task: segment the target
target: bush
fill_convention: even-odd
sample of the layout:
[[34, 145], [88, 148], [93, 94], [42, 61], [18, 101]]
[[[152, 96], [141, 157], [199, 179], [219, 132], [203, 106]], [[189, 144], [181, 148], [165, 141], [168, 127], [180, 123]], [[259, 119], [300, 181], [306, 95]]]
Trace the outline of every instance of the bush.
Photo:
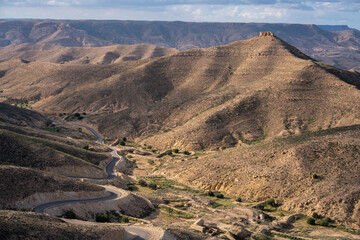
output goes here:
[[124, 216], [121, 217], [121, 222], [124, 223], [129, 223], [130, 219], [128, 218], [130, 217]]
[[325, 220], [321, 220], [320, 223], [321, 226], [328, 227], [329, 226], [329, 222], [324, 219]]
[[222, 193], [216, 193], [215, 195], [216, 197], [221, 199], [225, 197], [224, 196]]
[[312, 214], [312, 218], [317, 219], [319, 219], [319, 215], [315, 212]]
[[83, 118], [83, 116], [81, 116], [77, 117], [78, 120], [82, 120]]
[[311, 217], [309, 217], [306, 222], [307, 222], [307, 224], [311, 225], [315, 225], [315, 219]]
[[177, 149], [173, 149], [174, 154], [175, 153], [179, 153], [179, 150]]
[[109, 222], [110, 220], [108, 214], [104, 213], [97, 213], [95, 219], [96, 222]]
[[265, 204], [265, 205], [269, 205], [273, 207], [276, 207], [276, 204], [274, 199], [270, 199], [266, 201]]
[[27, 207], [21, 207], [17, 210], [21, 211], [26, 212], [32, 211], [32, 209]]
[[239, 197], [237, 197], [236, 200], [238, 202], [242, 202], [242, 199]]
[[75, 113], [74, 116], [78, 118], [79, 116], [80, 118], [80, 113]]
[[127, 188], [127, 190], [132, 191], [136, 190], [136, 187], [133, 185], [128, 185]]
[[208, 190], [207, 195], [213, 197], [211, 196], [215, 196], [215, 194], [211, 191], [209, 191]]
[[124, 136], [122, 139], [123, 142], [126, 142], [127, 140], [126, 136], [125, 138]]
[[185, 155], [190, 155], [190, 152], [186, 150], [183, 152]]
[[64, 115], [61, 113], [58, 114], [59, 118], [60, 117]]
[[148, 184], [148, 187], [154, 190], [158, 189], [157, 188], [157, 185], [155, 183], [152, 183]]
[[76, 219], [77, 216], [76, 215], [73, 210], [68, 210], [64, 212], [62, 216], [65, 218], [72, 219]]
[[316, 174], [313, 174], [312, 177], [314, 179], [318, 179], [320, 177]]
[[138, 184], [143, 187], [146, 187], [148, 185], [146, 181], [142, 179], [138, 181]]
[[124, 141], [120, 141], [119, 145], [124, 146], [125, 146], [125, 142]]
[[152, 165], [154, 164], [154, 160], [149, 159], [147, 162]]

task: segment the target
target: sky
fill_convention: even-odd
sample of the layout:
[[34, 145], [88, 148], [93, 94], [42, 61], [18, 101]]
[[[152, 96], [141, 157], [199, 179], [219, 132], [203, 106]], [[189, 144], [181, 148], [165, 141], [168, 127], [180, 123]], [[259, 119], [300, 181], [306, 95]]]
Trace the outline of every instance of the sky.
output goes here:
[[0, 0], [0, 18], [23, 18], [46, 19], [96, 19], [103, 20], [107, 19], [112, 20], [150, 20], [200, 22], [245, 22], [290, 23], [316, 24], [329, 25], [347, 25], [350, 27], [360, 29], [360, 0], [349, 0], [345, 1], [333, 0], [308, 0], [306, 1], [296, 0], [189, 0]]

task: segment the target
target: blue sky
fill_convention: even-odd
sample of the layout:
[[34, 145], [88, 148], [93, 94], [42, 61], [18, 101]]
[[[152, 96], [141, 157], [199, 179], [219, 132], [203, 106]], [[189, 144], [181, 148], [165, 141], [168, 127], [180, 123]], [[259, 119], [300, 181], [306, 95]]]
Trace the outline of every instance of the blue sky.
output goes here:
[[309, 1], [288, 0], [192, 0], [84, 0], [0, 0], [0, 18], [29, 18], [74, 19], [104, 19], [137, 20], [190, 21], [205, 22], [253, 22], [323, 24], [336, 25], [348, 25], [354, 28], [360, 29], [360, 0], [350, 0], [346, 1], [330, 0], [307, 0]]

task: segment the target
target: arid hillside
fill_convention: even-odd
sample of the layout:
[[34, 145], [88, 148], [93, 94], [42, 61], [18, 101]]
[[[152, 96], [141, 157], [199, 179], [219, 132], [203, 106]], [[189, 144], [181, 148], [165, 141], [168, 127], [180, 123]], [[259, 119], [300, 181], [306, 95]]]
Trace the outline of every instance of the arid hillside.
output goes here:
[[37, 193], [46, 193], [58, 191], [70, 192], [89, 191], [103, 191], [102, 187], [63, 177], [59, 175], [55, 175], [41, 171], [28, 168], [17, 167], [5, 165], [0, 165], [0, 177], [1, 181], [0, 188], [0, 205], [2, 209], [9, 207], [12, 208], [16, 202]]
[[131, 61], [164, 56], [178, 52], [178, 50], [171, 48], [159, 47], [147, 44], [129, 45], [118, 45], [103, 47], [65, 47], [53, 45], [39, 44], [25, 43], [18, 45], [12, 45], [0, 48], [0, 61], [7, 61], [13, 59], [23, 59], [29, 61], [33, 61], [57, 63], [94, 64], [105, 64], [116, 63], [124, 61]]
[[1, 210], [0, 213], [0, 238], [5, 240], [6, 239], [53, 239], [55, 235], [57, 239], [61, 240], [74, 239], [85, 240], [100, 239], [104, 240], [117, 239], [124, 239], [125, 232], [124, 229], [119, 226], [104, 225], [100, 226], [88, 226], [69, 224], [63, 221], [58, 218], [47, 215], [43, 215], [27, 212], [20, 212]]
[[35, 62], [30, 63], [17, 60], [0, 63], [0, 69], [3, 73], [0, 83], [1, 95], [5, 101], [26, 101], [35, 109], [51, 114], [85, 112], [87, 116], [82, 120], [93, 122], [105, 136], [112, 139], [124, 136], [141, 140], [150, 145], [160, 148], [199, 149], [225, 147], [311, 131], [355, 124], [359, 123], [360, 107], [356, 103], [360, 100], [359, 83], [360, 73], [340, 70], [326, 64], [318, 63], [295, 48], [276, 37], [266, 36], [237, 42], [227, 45], [205, 49], [189, 50], [160, 58], [104, 65], [83, 65], [43, 63]]
[[[36, 43], [72, 47], [96, 47], [123, 44], [128, 45], [145, 43], [182, 50], [197, 48], [203, 48], [227, 44], [240, 40], [248, 39], [257, 35], [261, 31], [271, 31], [284, 40], [310, 56], [320, 61], [329, 63], [344, 69], [355, 69], [360, 70], [359, 64], [360, 60], [360, 32], [354, 29], [344, 28], [327, 28], [314, 25], [290, 24], [244, 23], [198, 23], [190, 22], [132, 21], [57, 20], [1, 20], [0, 25], [0, 46], [18, 45], [24, 43]], [[65, 55], [61, 61], [69, 59], [69, 55]], [[341, 31], [327, 31], [322, 28]]]
[[356, 126], [335, 128], [327, 130], [310, 131], [301, 135], [285, 137], [250, 145], [245, 144], [221, 151], [204, 153], [184, 161], [175, 161], [170, 157], [165, 159], [154, 174], [169, 177], [182, 183], [202, 189], [225, 192], [233, 197], [237, 196], [249, 201], [262, 201], [273, 198], [280, 204], [282, 209], [311, 215], [315, 212], [321, 215], [334, 219], [338, 222], [357, 228], [360, 223], [360, 174], [360, 126]]

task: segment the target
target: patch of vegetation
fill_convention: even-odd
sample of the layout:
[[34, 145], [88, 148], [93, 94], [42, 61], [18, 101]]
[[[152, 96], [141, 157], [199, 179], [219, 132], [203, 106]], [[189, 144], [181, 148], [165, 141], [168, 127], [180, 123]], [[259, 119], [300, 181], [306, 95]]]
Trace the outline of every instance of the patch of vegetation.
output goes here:
[[160, 205], [159, 208], [164, 211], [168, 213], [171, 217], [172, 216], [178, 217], [186, 219], [191, 219], [195, 217], [191, 214], [181, 211], [175, 209], [164, 205]]
[[112, 211], [107, 211], [104, 213], [97, 213], [95, 217], [95, 221], [98, 222], [115, 222], [124, 223], [128, 223], [130, 219], [127, 216], [121, 215], [116, 211], [114, 210], [110, 210]]
[[64, 211], [64, 214], [63, 212], [62, 217], [69, 219], [76, 219], [77, 217], [77, 216], [73, 210], [71, 209]]
[[[148, 177], [145, 179], [149, 179], [150, 181], [158, 186], [163, 189], [170, 189], [184, 191], [193, 193], [197, 194], [202, 192], [201, 191], [195, 190], [183, 184], [181, 184], [173, 180], [166, 179], [165, 177]], [[150, 185], [150, 183], [147, 184]]]
[[176, 149], [171, 150], [175, 153], [179, 153], [179, 151], [180, 150]]
[[157, 185], [154, 183], [150, 183], [149, 182], [148, 187], [154, 190], [158, 189], [157, 188]]
[[142, 179], [138, 181], [138, 184], [143, 187], [147, 187], [148, 184], [147, 183], [145, 180]]
[[21, 207], [17, 210], [20, 211], [25, 212], [29, 212], [33, 210], [32, 209], [28, 207]]
[[317, 174], [313, 174], [312, 177], [314, 179], [319, 179], [319, 176]]
[[276, 204], [275, 200], [274, 199], [270, 199], [262, 203], [256, 205], [255, 208], [263, 211], [270, 211], [268, 212], [276, 211], [278, 206], [280, 205]]
[[306, 221], [307, 223], [307, 224], [311, 225], [315, 225], [315, 221], [316, 222], [314, 218], [310, 217], [309, 218], [308, 217]]
[[275, 233], [275, 235], [280, 237], [289, 239], [294, 240], [305, 240], [302, 238], [292, 236], [282, 233]]
[[19, 108], [31, 109], [33, 108], [29, 105], [27, 100], [24, 101], [16, 104], [15, 106]]
[[225, 197], [224, 196], [222, 193], [215, 193], [215, 195], [216, 197], [221, 199]]
[[209, 192], [208, 190], [207, 195], [212, 197], [215, 196], [214, 192], [210, 191]]
[[154, 160], [149, 159], [147, 162], [151, 165], [153, 165], [154, 164]]
[[242, 202], [242, 201], [241, 197], [237, 197], [236, 200], [238, 202]]
[[126, 143], [124, 140], [126, 146], [135, 147], [141, 147], [141, 145], [132, 141], [128, 141], [127, 139]]

